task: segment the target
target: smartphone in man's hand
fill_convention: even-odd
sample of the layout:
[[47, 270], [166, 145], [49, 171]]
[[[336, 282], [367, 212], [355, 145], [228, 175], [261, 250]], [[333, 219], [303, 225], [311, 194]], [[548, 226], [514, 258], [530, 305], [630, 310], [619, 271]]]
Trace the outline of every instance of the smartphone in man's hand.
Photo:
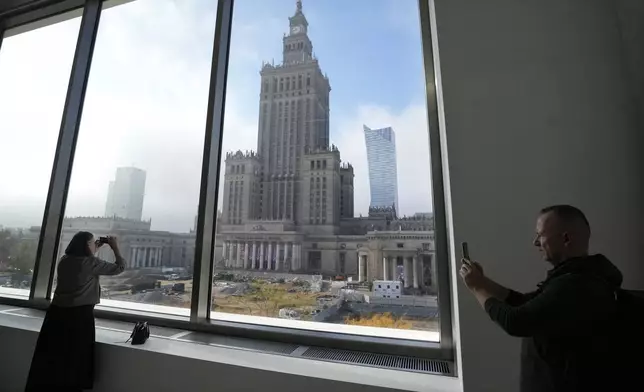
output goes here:
[[466, 242], [462, 242], [461, 247], [462, 245], [462, 260], [468, 264], [470, 264], [471, 259], [470, 258], [468, 243]]

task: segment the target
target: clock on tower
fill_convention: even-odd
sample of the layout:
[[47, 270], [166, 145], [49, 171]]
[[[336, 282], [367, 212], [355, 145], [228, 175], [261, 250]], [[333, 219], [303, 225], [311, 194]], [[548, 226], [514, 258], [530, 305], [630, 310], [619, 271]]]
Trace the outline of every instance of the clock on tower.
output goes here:
[[291, 34], [298, 34], [304, 31], [303, 27], [301, 25], [291, 26]]

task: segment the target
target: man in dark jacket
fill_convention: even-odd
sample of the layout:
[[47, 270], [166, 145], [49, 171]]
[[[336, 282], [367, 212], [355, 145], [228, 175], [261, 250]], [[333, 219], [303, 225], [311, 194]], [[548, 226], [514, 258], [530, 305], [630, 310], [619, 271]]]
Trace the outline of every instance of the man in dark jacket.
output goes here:
[[536, 291], [523, 294], [506, 288], [486, 277], [480, 263], [464, 259], [460, 272], [464, 282], [493, 321], [511, 336], [523, 337], [521, 360], [521, 391], [525, 392], [627, 390], [617, 384], [621, 375], [614, 373], [619, 367], [615, 322], [616, 316], [615, 291], [622, 284], [622, 273], [603, 255], [588, 255], [590, 226], [584, 214], [577, 208], [566, 205], [558, 205], [543, 209], [539, 214], [534, 244], [542, 253], [545, 260], [553, 265], [545, 280], [539, 284]]

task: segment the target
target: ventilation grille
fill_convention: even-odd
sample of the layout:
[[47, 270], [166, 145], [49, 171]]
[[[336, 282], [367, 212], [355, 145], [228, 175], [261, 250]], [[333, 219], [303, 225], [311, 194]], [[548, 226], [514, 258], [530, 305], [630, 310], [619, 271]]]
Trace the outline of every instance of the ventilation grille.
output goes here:
[[426, 373], [432, 373], [442, 375], [451, 375], [449, 364], [444, 361], [433, 360], [402, 356], [360, 352], [316, 347], [310, 347], [300, 356], [313, 359], [364, 365], [375, 367]]

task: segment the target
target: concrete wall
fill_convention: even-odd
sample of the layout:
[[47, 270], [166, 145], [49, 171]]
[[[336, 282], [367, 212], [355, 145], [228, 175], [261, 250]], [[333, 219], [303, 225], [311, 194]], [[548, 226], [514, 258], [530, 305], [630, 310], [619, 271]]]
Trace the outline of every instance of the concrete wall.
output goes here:
[[[574, 204], [586, 212], [593, 228], [592, 251], [605, 253], [625, 273], [625, 286], [644, 289], [644, 266], [641, 262], [641, 237], [643, 225], [644, 131], [637, 113], [642, 109], [635, 97], [633, 66], [628, 64], [642, 58], [643, 39], [629, 38], [630, 57], [623, 54], [623, 38], [616, 1], [608, 0], [435, 0], [446, 126], [446, 151], [449, 165], [454, 242], [469, 241], [472, 257], [481, 261], [488, 275], [516, 289], [530, 290], [543, 278], [547, 267], [532, 246], [536, 213], [543, 206], [558, 203]], [[458, 281], [457, 321], [461, 331], [457, 336], [462, 355], [460, 362], [465, 391], [513, 392], [518, 390], [519, 341], [504, 335], [487, 317], [462, 284]], [[642, 19], [628, 18], [633, 32], [633, 23], [643, 24]]]

